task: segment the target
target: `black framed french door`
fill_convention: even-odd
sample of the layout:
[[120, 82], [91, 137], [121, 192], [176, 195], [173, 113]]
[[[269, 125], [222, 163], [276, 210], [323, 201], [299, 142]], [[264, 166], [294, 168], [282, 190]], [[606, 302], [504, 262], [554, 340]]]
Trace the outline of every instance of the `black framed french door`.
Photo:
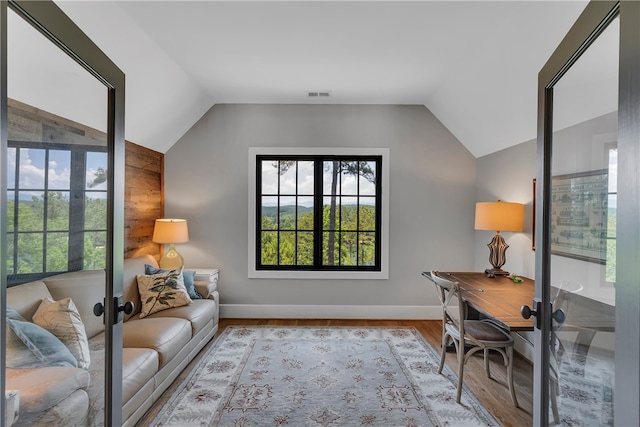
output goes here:
[[[45, 277], [53, 272], [101, 268], [106, 272], [104, 286], [96, 292], [95, 303], [104, 303], [104, 334], [99, 333], [101, 320], [90, 320], [97, 325], [94, 332], [104, 347], [104, 361], [96, 362], [104, 380], [104, 393], [98, 392], [100, 408], [94, 410], [108, 426], [122, 425], [122, 320], [119, 312], [122, 296], [124, 197], [124, 74], [62, 11], [53, 1], [0, 1], [0, 158], [2, 162], [0, 169], [0, 282], [0, 339], [4, 343], [7, 335], [7, 276], [10, 270], [15, 284]], [[0, 351], [0, 387], [4, 393], [10, 380], [7, 376], [8, 362], [4, 345]], [[76, 130], [75, 125], [96, 130], [92, 138]], [[1, 399], [0, 426], [5, 424], [6, 401]], [[89, 361], [76, 354], [78, 368], [88, 369]], [[91, 312], [91, 307], [77, 307], [80, 312]], [[36, 412], [28, 414], [36, 421], [38, 416]], [[86, 150], [87, 143], [95, 148]]]
[[[538, 90], [538, 164], [536, 185], [536, 290], [532, 307], [535, 311], [534, 406], [534, 425], [551, 425], [566, 422], [576, 425], [640, 425], [639, 395], [640, 365], [638, 326], [640, 322], [640, 170], [640, 13], [640, 2], [591, 1], [539, 73]], [[589, 398], [582, 406], [577, 395]]]

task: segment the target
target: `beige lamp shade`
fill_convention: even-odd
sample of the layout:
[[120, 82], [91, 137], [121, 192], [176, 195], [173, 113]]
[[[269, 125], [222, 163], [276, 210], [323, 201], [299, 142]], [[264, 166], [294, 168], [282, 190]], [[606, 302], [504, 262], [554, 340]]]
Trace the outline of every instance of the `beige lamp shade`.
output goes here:
[[187, 221], [184, 219], [156, 219], [152, 241], [156, 243], [182, 243], [189, 241]]
[[512, 232], [521, 232], [523, 229], [524, 205], [519, 203], [513, 203], [498, 201], [496, 202], [482, 202], [476, 203], [475, 220], [475, 230], [482, 230], [505, 231]]

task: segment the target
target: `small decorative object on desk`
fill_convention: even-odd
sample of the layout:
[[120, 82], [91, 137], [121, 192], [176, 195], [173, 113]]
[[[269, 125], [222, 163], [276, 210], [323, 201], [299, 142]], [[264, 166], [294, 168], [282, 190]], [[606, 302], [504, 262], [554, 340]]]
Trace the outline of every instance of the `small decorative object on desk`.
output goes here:
[[517, 275], [516, 274], [512, 274], [508, 277], [515, 283], [523, 283], [523, 279]]

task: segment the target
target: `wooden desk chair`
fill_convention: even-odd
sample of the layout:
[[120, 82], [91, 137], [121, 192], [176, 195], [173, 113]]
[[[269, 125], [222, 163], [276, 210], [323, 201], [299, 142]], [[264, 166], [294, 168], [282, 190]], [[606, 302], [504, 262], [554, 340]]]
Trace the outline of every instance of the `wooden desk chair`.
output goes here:
[[[487, 377], [491, 379], [488, 354], [490, 350], [495, 350], [502, 355], [507, 371], [509, 389], [514, 406], [518, 407], [513, 381], [513, 339], [508, 333], [490, 322], [478, 320], [465, 320], [465, 307], [458, 282], [454, 282], [441, 277], [437, 271], [431, 271], [431, 276], [436, 286], [442, 307], [443, 323], [441, 358], [438, 373], [441, 373], [444, 365], [446, 350], [449, 340], [453, 341], [458, 361], [458, 381], [456, 402], [460, 403], [462, 389], [464, 366], [469, 358], [478, 351], [484, 350], [484, 361]], [[468, 348], [465, 355], [465, 344]]]

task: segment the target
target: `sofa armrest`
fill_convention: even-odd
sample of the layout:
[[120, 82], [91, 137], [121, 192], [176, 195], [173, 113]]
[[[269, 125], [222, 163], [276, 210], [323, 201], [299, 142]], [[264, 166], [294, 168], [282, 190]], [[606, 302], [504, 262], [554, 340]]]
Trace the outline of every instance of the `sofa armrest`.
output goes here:
[[203, 298], [208, 299], [212, 299], [216, 300], [219, 298], [213, 298], [218, 295], [217, 288], [217, 281], [209, 281], [195, 280], [194, 283], [196, 290]]
[[219, 303], [218, 298], [217, 285], [219, 277], [219, 269], [209, 269], [195, 268], [195, 277], [194, 283], [196, 290], [203, 298], [216, 300]]

